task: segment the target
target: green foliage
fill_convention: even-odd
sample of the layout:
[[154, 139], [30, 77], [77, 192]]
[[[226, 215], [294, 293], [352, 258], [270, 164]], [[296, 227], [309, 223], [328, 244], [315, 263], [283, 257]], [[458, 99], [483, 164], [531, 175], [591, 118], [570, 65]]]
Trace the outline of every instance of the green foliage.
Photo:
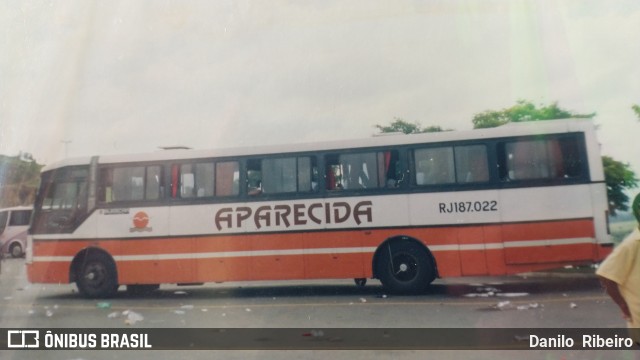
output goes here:
[[640, 105], [633, 104], [632, 109], [635, 113], [638, 118], [639, 121], [640, 119]]
[[27, 205], [33, 203], [39, 182], [40, 171], [43, 165], [41, 165], [31, 159], [26, 159], [27, 161], [18, 157], [9, 157], [0, 155], [0, 207], [8, 207], [22, 205]]
[[434, 132], [451, 131], [443, 129], [439, 126], [431, 126], [424, 128], [418, 122], [410, 123], [400, 118], [394, 118], [394, 121], [389, 125], [385, 126], [379, 125], [375, 125], [376, 128], [379, 129], [380, 133], [391, 133], [400, 132], [406, 134], [425, 133], [430, 132]]
[[629, 209], [628, 205], [629, 197], [624, 193], [625, 189], [637, 188], [639, 179], [636, 176], [634, 172], [630, 169], [630, 165], [615, 160], [607, 156], [603, 156], [602, 158], [605, 175], [605, 179], [609, 204], [609, 211], [611, 215], [615, 216], [618, 211], [626, 211]]
[[560, 108], [556, 102], [546, 106], [542, 105], [538, 107], [529, 101], [523, 100], [519, 100], [516, 105], [499, 111], [489, 110], [475, 115], [472, 120], [475, 129], [496, 127], [511, 122], [533, 121], [540, 120], [548, 120], [572, 118], [585, 118], [590, 119], [594, 117], [596, 113], [586, 114], [581, 114], [573, 113], [564, 109]]

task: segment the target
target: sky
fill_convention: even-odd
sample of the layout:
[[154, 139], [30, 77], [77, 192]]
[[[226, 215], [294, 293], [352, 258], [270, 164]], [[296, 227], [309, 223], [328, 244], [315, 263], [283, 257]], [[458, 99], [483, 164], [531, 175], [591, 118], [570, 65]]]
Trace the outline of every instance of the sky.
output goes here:
[[39, 163], [52, 163], [65, 157], [152, 152], [162, 146], [183, 145], [198, 149], [292, 143], [369, 137], [376, 132], [375, 124], [386, 125], [396, 118], [458, 130], [470, 130], [474, 114], [511, 107], [521, 98], [543, 106], [557, 101], [560, 107], [579, 113], [595, 113], [602, 153], [629, 164], [640, 176], [640, 121], [630, 108], [640, 102], [640, 4], [637, 0], [497, 1], [371, 1], [367, 0], [247, 1], [74, 0], [52, 1], [6, 0], [0, 4], [0, 154], [31, 153]]

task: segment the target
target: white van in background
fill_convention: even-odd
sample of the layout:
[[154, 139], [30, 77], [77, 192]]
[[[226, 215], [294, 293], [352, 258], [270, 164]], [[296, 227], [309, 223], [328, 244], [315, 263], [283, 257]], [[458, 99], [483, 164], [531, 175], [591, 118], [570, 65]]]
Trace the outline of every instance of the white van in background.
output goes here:
[[21, 207], [16, 207], [0, 209], [0, 245], [1, 255], [7, 254], [15, 258], [24, 256], [28, 229], [32, 212], [32, 206], [23, 206]]

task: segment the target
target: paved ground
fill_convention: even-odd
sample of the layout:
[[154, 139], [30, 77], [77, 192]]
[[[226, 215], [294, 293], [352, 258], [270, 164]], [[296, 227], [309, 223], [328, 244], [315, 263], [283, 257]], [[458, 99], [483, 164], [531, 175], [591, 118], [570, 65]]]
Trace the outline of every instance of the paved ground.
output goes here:
[[[151, 295], [132, 296], [123, 291], [115, 298], [107, 301], [82, 299], [71, 284], [51, 285], [29, 284], [25, 279], [23, 260], [8, 259], [4, 261], [0, 278], [0, 328], [175, 328], [176, 334], [183, 328], [298, 328], [302, 331], [326, 328], [467, 328], [473, 329], [496, 328], [613, 328], [625, 326], [617, 309], [603, 293], [591, 269], [567, 269], [557, 272], [524, 276], [463, 278], [438, 280], [428, 294], [409, 296], [394, 296], [387, 294], [377, 281], [372, 281], [364, 288], [357, 287], [350, 281], [273, 282], [212, 284], [201, 287], [186, 287], [165, 286]], [[601, 359], [633, 359], [637, 352], [627, 351], [392, 351], [385, 350], [367, 351], [193, 351], [187, 353], [150, 351], [127, 352], [123, 351], [6, 351], [0, 355], [0, 359], [172, 359], [187, 355], [193, 359], [230, 358], [355, 358], [446, 358]], [[122, 312], [139, 314], [134, 321]]]

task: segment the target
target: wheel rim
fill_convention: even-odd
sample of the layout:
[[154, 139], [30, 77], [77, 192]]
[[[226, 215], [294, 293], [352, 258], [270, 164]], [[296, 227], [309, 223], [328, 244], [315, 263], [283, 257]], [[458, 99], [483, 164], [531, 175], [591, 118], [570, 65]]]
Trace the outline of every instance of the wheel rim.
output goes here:
[[406, 282], [415, 279], [418, 273], [418, 264], [416, 258], [410, 254], [406, 253], [398, 253], [393, 256], [392, 263], [391, 265], [394, 278], [400, 281]]
[[106, 268], [103, 264], [99, 263], [89, 263], [85, 268], [82, 275], [84, 285], [88, 288], [93, 289], [99, 289], [103, 287], [108, 277], [108, 272]]
[[12, 257], [18, 257], [22, 254], [22, 250], [20, 245], [18, 244], [11, 246], [11, 253]]

